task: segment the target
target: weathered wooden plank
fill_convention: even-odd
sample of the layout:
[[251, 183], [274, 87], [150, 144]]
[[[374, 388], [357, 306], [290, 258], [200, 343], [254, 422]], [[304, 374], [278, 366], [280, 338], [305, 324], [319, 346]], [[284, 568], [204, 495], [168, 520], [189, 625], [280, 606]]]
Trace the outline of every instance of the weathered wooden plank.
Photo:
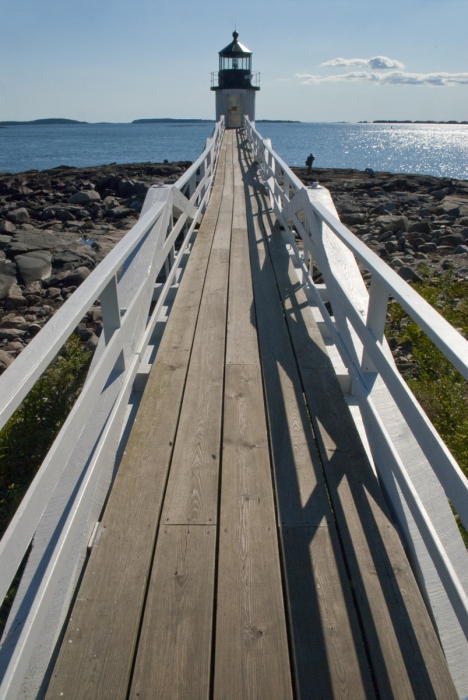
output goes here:
[[293, 659], [298, 697], [310, 699], [335, 698], [374, 698], [374, 692], [348, 579], [339, 547], [311, 427], [303, 397], [302, 389], [271, 263], [259, 223], [259, 211], [252, 180], [248, 179], [247, 204], [253, 283], [259, 333], [261, 358], [273, 456], [277, 501], [281, 526], [280, 531], [293, 652]]
[[223, 195], [208, 268], [187, 380], [183, 404], [163, 511], [162, 522], [166, 524], [214, 524], [217, 518], [224, 366], [230, 242], [233, 200], [232, 151], [232, 132], [228, 132], [228, 137]]
[[292, 689], [280, 567], [264, 401], [256, 328], [242, 175], [236, 151], [234, 155], [234, 218], [238, 228], [233, 228], [229, 288], [224, 405], [221, 500], [220, 510], [214, 681], [214, 698], [220, 700], [236, 699], [285, 700], [292, 697]]
[[[214, 590], [214, 578], [221, 442], [229, 254], [233, 199], [232, 156], [232, 132], [227, 138], [224, 188], [199, 313], [165, 499], [160, 529], [142, 623], [130, 697], [191, 698], [208, 698], [210, 683], [210, 669]], [[182, 550], [175, 559], [170, 547]], [[170, 540], [177, 536], [177, 547]]]
[[186, 386], [163, 512], [163, 524], [214, 524], [217, 519], [223, 384], [227, 295], [227, 285], [229, 262], [227, 251], [213, 250], [209, 265]]
[[297, 671], [297, 683], [300, 698], [354, 698], [374, 698], [367, 660], [362, 651], [362, 641], [354, 606], [335, 528], [327, 526], [325, 519], [322, 527], [282, 527], [280, 533], [285, 561], [287, 593], [287, 600], [293, 625], [292, 641]]
[[[104, 514], [97, 540], [88, 563], [48, 690], [47, 698], [67, 696], [76, 699], [117, 700], [126, 698], [140, 618], [149, 572], [163, 494], [173, 447], [199, 306], [220, 203], [215, 191], [209, 206], [195, 243], [160, 346], [121, 465]], [[224, 178], [225, 148], [223, 143], [218, 174]], [[192, 309], [190, 315], [185, 312], [187, 305]]]
[[[456, 698], [456, 692], [438, 641], [377, 481], [370, 465], [335, 375], [319, 332], [311, 315], [304, 292], [299, 285], [278, 227], [269, 231], [267, 226], [269, 246], [304, 389], [311, 418], [315, 428], [332, 504], [348, 569], [353, 581], [364, 633], [380, 698]], [[265, 212], [269, 207], [267, 202], [260, 196]]]
[[162, 527], [159, 535], [144, 618], [129, 698], [141, 700], [157, 698], [161, 700], [208, 700], [210, 684], [211, 637], [216, 535], [216, 526], [201, 526], [171, 525]]
[[232, 235], [228, 313], [228, 334], [229, 340], [226, 350], [226, 364], [255, 364], [259, 362], [255, 310], [253, 304], [253, 298], [248, 241], [246, 233], [246, 227], [238, 229], [233, 228]]

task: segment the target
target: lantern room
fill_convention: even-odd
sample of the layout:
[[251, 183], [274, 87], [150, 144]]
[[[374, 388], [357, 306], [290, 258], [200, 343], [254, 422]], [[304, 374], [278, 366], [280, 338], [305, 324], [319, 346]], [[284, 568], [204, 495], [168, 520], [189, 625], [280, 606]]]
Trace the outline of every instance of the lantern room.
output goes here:
[[212, 73], [212, 84], [211, 89], [216, 92], [216, 120], [218, 121], [221, 115], [225, 115], [227, 128], [237, 128], [242, 126], [244, 114], [248, 116], [251, 121], [255, 121], [255, 93], [260, 89], [259, 82], [259, 73], [252, 73], [252, 52], [238, 41], [239, 34], [234, 30], [232, 42], [219, 52], [219, 71]]

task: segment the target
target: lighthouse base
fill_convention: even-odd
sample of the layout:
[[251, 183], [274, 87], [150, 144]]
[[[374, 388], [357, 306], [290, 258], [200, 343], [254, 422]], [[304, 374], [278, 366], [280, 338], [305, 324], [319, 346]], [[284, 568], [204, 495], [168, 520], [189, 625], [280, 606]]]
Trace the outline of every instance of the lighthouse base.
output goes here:
[[238, 128], [242, 126], [244, 114], [253, 122], [255, 119], [255, 90], [241, 89], [218, 89], [216, 92], [216, 121], [219, 121], [221, 114], [225, 116], [227, 128]]

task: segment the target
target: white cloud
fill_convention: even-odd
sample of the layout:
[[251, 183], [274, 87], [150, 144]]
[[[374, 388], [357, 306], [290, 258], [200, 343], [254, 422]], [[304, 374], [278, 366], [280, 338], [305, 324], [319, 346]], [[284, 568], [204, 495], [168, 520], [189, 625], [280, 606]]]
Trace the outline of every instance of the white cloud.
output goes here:
[[385, 70], [392, 69], [403, 70], [405, 66], [399, 61], [383, 56], [378, 56], [367, 59], [356, 58], [348, 59], [341, 58], [339, 57], [320, 64], [323, 66], [328, 67], [353, 67], [368, 68], [374, 70]]
[[418, 73], [411, 73], [400, 71], [396, 71], [385, 73], [377, 73], [366, 71], [357, 71], [348, 73], [331, 76], [327, 76], [308, 74], [296, 74], [303, 84], [317, 84], [327, 82], [371, 82], [382, 85], [392, 84], [425, 85], [435, 87], [439, 87], [459, 85], [468, 85], [468, 73], [453, 73], [441, 72], [424, 74]]

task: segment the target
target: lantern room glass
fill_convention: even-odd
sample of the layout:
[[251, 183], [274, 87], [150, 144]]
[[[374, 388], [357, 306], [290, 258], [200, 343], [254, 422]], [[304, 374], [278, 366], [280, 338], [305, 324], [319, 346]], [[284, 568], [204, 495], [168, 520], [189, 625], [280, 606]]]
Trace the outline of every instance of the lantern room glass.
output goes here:
[[237, 69], [251, 71], [251, 56], [228, 57], [220, 56], [219, 61], [219, 70], [235, 70]]

